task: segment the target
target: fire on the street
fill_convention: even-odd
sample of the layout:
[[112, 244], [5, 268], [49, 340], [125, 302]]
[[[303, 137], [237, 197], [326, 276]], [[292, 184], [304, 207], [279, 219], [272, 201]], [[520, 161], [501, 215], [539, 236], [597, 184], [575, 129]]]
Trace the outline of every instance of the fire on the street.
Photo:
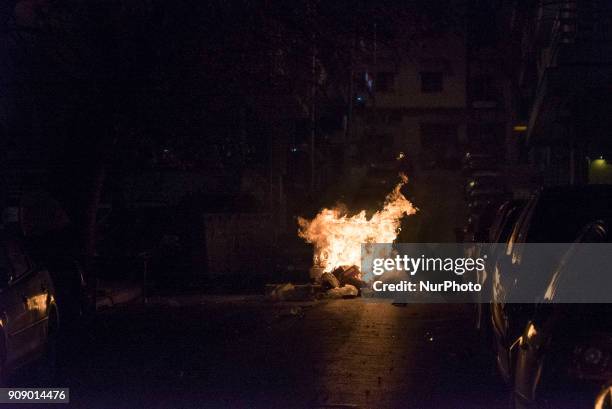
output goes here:
[[360, 265], [362, 243], [393, 243], [400, 231], [400, 226], [402, 217], [416, 213], [418, 209], [401, 193], [401, 188], [409, 181], [406, 175], [400, 174], [401, 180], [387, 196], [382, 209], [377, 211], [368, 220], [365, 209], [352, 216], [348, 215], [344, 207], [338, 206], [331, 209], [323, 208], [311, 221], [299, 216], [298, 221], [299, 226], [298, 235], [309, 243], [313, 243], [315, 249], [314, 262], [326, 272], [331, 272], [338, 267], [345, 266]]

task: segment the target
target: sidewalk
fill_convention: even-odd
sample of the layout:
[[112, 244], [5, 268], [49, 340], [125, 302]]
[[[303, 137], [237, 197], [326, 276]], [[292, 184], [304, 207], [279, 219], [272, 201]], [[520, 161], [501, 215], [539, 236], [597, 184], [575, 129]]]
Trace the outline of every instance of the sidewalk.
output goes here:
[[141, 299], [142, 295], [142, 285], [139, 283], [126, 282], [120, 281], [115, 282], [105, 281], [99, 281], [97, 286], [96, 303], [96, 311], [114, 307], [115, 306], [132, 302]]
[[[160, 294], [155, 291], [147, 292], [146, 305], [162, 305], [170, 307], [180, 307], [201, 305], [228, 304], [260, 304], [272, 306], [310, 306], [316, 304], [319, 300], [273, 301], [267, 299], [263, 292], [251, 291], [246, 294], [239, 292], [218, 293], [209, 289], [185, 294], [180, 292], [164, 294]], [[96, 305], [96, 311], [112, 308], [119, 305], [143, 301], [142, 286], [141, 282], [115, 281], [100, 281], [97, 288]]]

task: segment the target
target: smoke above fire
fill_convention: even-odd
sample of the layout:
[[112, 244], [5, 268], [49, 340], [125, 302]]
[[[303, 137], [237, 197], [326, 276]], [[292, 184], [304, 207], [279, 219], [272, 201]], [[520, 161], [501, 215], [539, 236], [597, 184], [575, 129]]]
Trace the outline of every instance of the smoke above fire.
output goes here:
[[361, 257], [361, 243], [392, 243], [397, 237], [400, 231], [401, 219], [405, 216], [415, 214], [418, 210], [401, 192], [401, 188], [409, 181], [406, 175], [400, 174], [401, 180], [386, 197], [383, 208], [375, 212], [370, 218], [366, 218], [366, 211], [362, 210], [353, 216], [349, 216], [344, 206], [338, 206], [331, 209], [324, 208], [311, 220], [300, 217], [298, 219], [298, 235], [309, 243], [314, 244], [314, 256], [316, 264], [323, 268], [325, 272], [331, 272], [336, 268], [342, 266], [360, 265]]

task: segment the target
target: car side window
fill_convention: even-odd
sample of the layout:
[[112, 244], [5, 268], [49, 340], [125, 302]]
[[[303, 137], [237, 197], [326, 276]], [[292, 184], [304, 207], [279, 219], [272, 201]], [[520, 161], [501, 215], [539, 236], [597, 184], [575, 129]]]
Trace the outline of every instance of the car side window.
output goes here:
[[512, 232], [513, 227], [516, 220], [516, 214], [520, 209], [513, 207], [508, 212], [505, 217], [497, 235], [495, 238], [495, 243], [507, 243], [508, 240]]
[[526, 243], [528, 240], [528, 235], [531, 227], [532, 221], [536, 212], [542, 206], [539, 206], [539, 199], [535, 198], [532, 202], [530, 207], [528, 211], [522, 221], [520, 227], [516, 240], [517, 243]]
[[25, 253], [22, 245], [19, 241], [15, 240], [8, 240], [6, 243], [6, 252], [11, 272], [9, 274], [11, 278], [16, 279], [22, 276], [30, 270], [30, 263]]

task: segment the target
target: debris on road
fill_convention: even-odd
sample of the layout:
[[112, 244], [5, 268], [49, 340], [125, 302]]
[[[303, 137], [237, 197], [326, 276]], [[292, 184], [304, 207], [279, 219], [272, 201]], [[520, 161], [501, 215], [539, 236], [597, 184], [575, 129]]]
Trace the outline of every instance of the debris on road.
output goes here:
[[283, 284], [270, 284], [266, 285], [266, 298], [272, 301], [282, 301], [286, 299], [293, 292], [295, 287], [290, 283]]
[[335, 269], [332, 273], [338, 280], [341, 287], [342, 285], [351, 284], [357, 288], [361, 288], [367, 285], [362, 279], [361, 271], [357, 266], [354, 265], [350, 266], [341, 266]]
[[323, 298], [353, 298], [358, 297], [359, 293], [358, 289], [354, 286], [350, 284], [346, 284], [344, 287], [333, 288], [322, 294]]
[[303, 318], [305, 314], [304, 313], [303, 308], [300, 306], [292, 306], [292, 307], [284, 309], [282, 309], [277, 313], [275, 317], [276, 319], [293, 318]]
[[310, 301], [316, 299], [326, 299], [353, 298], [361, 295], [361, 288], [368, 286], [361, 278], [361, 272], [357, 266], [343, 266], [337, 268], [332, 272], [324, 272], [316, 279], [314, 284], [309, 284], [295, 285], [291, 283], [273, 284], [267, 284], [265, 290], [265, 296], [268, 301]]
[[317, 294], [321, 291], [321, 285], [311, 284], [295, 285], [291, 283], [284, 283], [282, 284], [267, 284], [265, 290], [265, 298], [269, 301], [311, 301], [315, 299]]
[[321, 275], [320, 279], [321, 285], [324, 290], [328, 290], [333, 289], [340, 287], [340, 282], [336, 276], [330, 273], [326, 272]]

